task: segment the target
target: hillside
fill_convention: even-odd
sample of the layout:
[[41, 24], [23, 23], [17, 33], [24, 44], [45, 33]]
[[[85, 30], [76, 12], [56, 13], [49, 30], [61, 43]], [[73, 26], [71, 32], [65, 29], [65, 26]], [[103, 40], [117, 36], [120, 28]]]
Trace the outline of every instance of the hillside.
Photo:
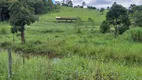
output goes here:
[[[100, 32], [100, 25], [98, 24], [93, 25], [89, 22], [85, 22], [77, 27], [75, 23], [60, 23], [54, 22], [56, 16], [75, 17], [80, 17], [83, 21], [87, 21], [90, 17], [96, 22], [102, 22], [105, 18], [106, 11], [102, 16], [99, 11], [95, 10], [82, 9], [80, 8], [61, 7], [59, 12], [52, 12], [40, 15], [39, 15], [39, 20], [34, 23], [30, 25], [25, 25], [25, 37], [26, 41], [25, 44], [21, 44], [21, 34], [20, 32], [13, 34], [11, 32], [11, 27], [8, 22], [1, 22], [0, 25], [0, 80], [6, 80], [7, 78], [8, 70], [7, 72], [8, 67], [7, 63], [8, 57], [6, 49], [7, 47], [11, 47], [12, 53], [12, 80], [142, 80], [142, 43], [133, 41], [132, 37], [130, 33], [132, 32], [138, 32], [138, 37], [142, 29], [140, 32], [140, 28], [132, 28], [116, 38], [114, 38], [114, 32], [111, 28], [108, 32], [104, 34]], [[15, 43], [13, 40], [14, 37]]]
[[103, 16], [98, 10], [94, 10], [86, 9], [78, 8], [64, 7], [60, 7], [60, 11], [58, 12], [52, 12], [45, 14], [41, 16], [40, 17], [40, 21], [55, 21], [55, 19], [57, 16], [70, 17], [80, 17], [83, 21], [87, 21], [89, 19], [87, 18], [91, 18], [96, 22], [102, 22], [105, 18], [105, 13], [107, 12], [104, 12]]

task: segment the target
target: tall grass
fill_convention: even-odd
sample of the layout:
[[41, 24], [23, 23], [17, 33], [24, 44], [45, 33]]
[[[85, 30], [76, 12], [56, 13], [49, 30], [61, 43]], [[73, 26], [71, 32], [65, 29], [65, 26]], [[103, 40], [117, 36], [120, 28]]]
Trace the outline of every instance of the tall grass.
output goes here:
[[[118, 80], [127, 80], [125, 79], [131, 80], [135, 79], [137, 80], [141, 80], [142, 78], [141, 73], [142, 75], [142, 71], [141, 67], [135, 66], [126, 66], [122, 63], [115, 63], [110, 61], [109, 63], [105, 63], [101, 61], [98, 61], [88, 57], [84, 58], [85, 57], [80, 57], [76, 55], [69, 55], [65, 57], [61, 58], [57, 58], [49, 59], [45, 57], [38, 57], [40, 56], [31, 57], [27, 59], [25, 59], [25, 63], [23, 65], [23, 58], [20, 56], [14, 53], [11, 55], [13, 56], [12, 65], [12, 79], [15, 80], [55, 80], [95, 80], [111, 80], [109, 79]], [[7, 78], [7, 55], [5, 51], [4, 51], [0, 53], [0, 80], [6, 80]]]
[[[131, 64], [136, 64], [134, 63], [141, 65], [142, 59], [142, 54], [141, 56], [142, 48], [142, 44], [140, 43], [134, 42], [128, 41], [130, 40], [125, 39], [125, 34], [123, 34], [124, 36], [121, 36], [115, 39], [113, 36], [113, 33], [111, 33], [101, 34], [97, 28], [93, 28], [94, 30], [93, 34], [91, 28], [91, 26], [87, 26], [87, 27], [83, 25], [81, 27], [81, 33], [76, 33], [76, 30], [73, 23], [66, 23], [68, 24], [62, 23], [57, 24], [53, 23], [50, 23], [38, 22], [29, 26], [26, 26], [26, 43], [23, 45], [21, 45], [20, 40], [21, 40], [19, 36], [15, 37], [16, 42], [13, 44], [12, 45], [13, 50], [17, 52], [17, 51], [21, 51], [25, 53], [31, 53], [46, 54], [51, 53], [65, 56], [69, 54], [76, 54], [82, 56], [96, 56], [96, 58], [101, 59], [102, 59], [105, 61], [113, 60], [116, 61], [124, 62], [128, 64], [133, 63]], [[12, 34], [8, 34], [9, 37], [6, 37], [2, 35], [0, 36], [2, 40], [0, 44], [2, 48], [3, 45], [7, 46], [6, 44], [10, 42], [12, 43]]]

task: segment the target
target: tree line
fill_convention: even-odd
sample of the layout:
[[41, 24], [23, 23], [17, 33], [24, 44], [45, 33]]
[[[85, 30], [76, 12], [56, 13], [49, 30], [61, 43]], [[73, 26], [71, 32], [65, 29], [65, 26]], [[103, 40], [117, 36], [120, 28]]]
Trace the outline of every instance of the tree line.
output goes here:
[[55, 9], [55, 5], [53, 4], [52, 0], [47, 0], [49, 1], [45, 0], [0, 0], [0, 21], [4, 21], [9, 19], [10, 17], [9, 12], [10, 14], [10, 7], [17, 2], [21, 2], [23, 4], [29, 6], [27, 7], [30, 7], [26, 9], [32, 8], [30, 9], [34, 9], [32, 10], [34, 14], [41, 14], [52, 10]]
[[39, 14], [41, 14], [52, 10], [56, 7], [53, 4], [52, 0], [47, 0], [49, 1], [43, 0], [0, 0], [0, 21], [4, 21], [9, 20], [9, 21], [11, 25], [12, 26], [11, 31], [13, 34], [13, 35], [18, 32], [21, 32], [21, 42], [24, 43], [25, 43], [25, 35], [24, 31], [25, 29], [25, 25], [30, 25], [30, 24], [35, 22], [35, 21], [39, 19], [34, 15]]
[[[98, 9], [97, 8], [93, 6], [88, 5], [87, 6], [85, 1], [84, 1], [80, 4], [82, 5], [73, 6], [73, 1], [71, 0], [62, 0], [64, 1], [59, 2], [61, 1], [56, 1], [54, 2], [58, 5], [60, 5], [68, 7], [80, 8], [84, 8], [86, 6], [86, 8], [90, 9], [95, 10], [97, 9], [98, 10], [102, 13], [103, 13], [105, 9], [104, 8]], [[108, 6], [108, 8], [109, 8], [109, 7]]]
[[[25, 43], [25, 35], [24, 31], [25, 29], [25, 25], [29, 25], [39, 19], [34, 15], [39, 14], [41, 14], [46, 12], [51, 11], [55, 9], [55, 5], [53, 4], [52, 0], [47, 0], [49, 1], [43, 0], [0, 0], [0, 21], [4, 21], [9, 20], [9, 21], [11, 25], [12, 26], [11, 31], [13, 34], [13, 35], [18, 32], [21, 32], [21, 42], [24, 43]], [[130, 28], [130, 25], [134, 25], [137, 26], [142, 27], [142, 5], [138, 5], [133, 4], [127, 9], [121, 5], [114, 2], [114, 3], [110, 9], [109, 7], [109, 10], [106, 15], [106, 20], [101, 23], [100, 29], [102, 33], [106, 33], [110, 28], [110, 26], [114, 26], [114, 35], [116, 38], [118, 34], [122, 34], [123, 33]], [[67, 0], [66, 2], [63, 2], [69, 5], [67, 6], [71, 6], [72, 5], [71, 0]], [[87, 4], [84, 2], [81, 4], [84, 6]], [[104, 8], [102, 8], [101, 10], [103, 13], [104, 9]], [[62, 0], [64, 1], [66, 0]]]
[[128, 8], [130, 9], [127, 9], [121, 5], [116, 3], [115, 1], [114, 3], [107, 13], [106, 16], [106, 20], [102, 22], [102, 25], [101, 23], [100, 29], [102, 33], [106, 33], [110, 28], [110, 26], [114, 26], [114, 35], [116, 38], [118, 34], [122, 34], [123, 33], [127, 30], [130, 29], [130, 25], [132, 25], [142, 27], [142, 22], [141, 24], [142, 20], [142, 5], [138, 5], [138, 6], [134, 4], [133, 4]]

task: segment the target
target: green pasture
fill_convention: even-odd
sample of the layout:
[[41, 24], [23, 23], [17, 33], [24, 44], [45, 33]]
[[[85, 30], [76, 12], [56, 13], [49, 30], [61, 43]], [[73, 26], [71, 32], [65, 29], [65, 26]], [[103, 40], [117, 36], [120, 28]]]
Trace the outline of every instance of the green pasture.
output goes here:
[[[142, 80], [142, 44], [139, 42], [134, 42], [128, 38], [128, 31], [121, 35], [116, 38], [114, 36], [113, 27], [108, 33], [104, 34], [100, 33], [99, 28], [100, 25], [96, 25], [92, 26], [91, 24], [87, 23], [83, 23], [83, 25], [76, 27], [74, 23], [66, 23], [48, 22], [51, 21], [55, 21], [55, 16], [79, 17], [86, 22], [91, 17], [96, 23], [99, 22], [101, 23], [105, 18], [105, 11], [103, 15], [97, 10], [79, 9], [81, 8], [71, 8], [61, 7], [61, 12], [55, 12], [39, 15], [39, 20], [34, 23], [30, 25], [26, 25], [25, 34], [26, 44], [21, 44], [20, 32], [15, 34], [14, 35], [15, 42], [13, 42], [13, 35], [10, 31], [11, 27], [8, 22], [0, 23], [0, 45], [2, 49], [0, 49], [0, 80], [6, 80], [7, 76], [7, 55], [6, 48], [8, 47], [12, 48], [13, 52], [13, 80], [70, 80], [95, 80], [93, 79], [100, 80]], [[24, 65], [22, 62], [23, 58], [16, 53], [20, 53], [27, 54], [33, 54], [37, 56], [32, 56], [28, 60], [26, 57], [26, 62]], [[45, 58], [48, 56], [38, 56], [36, 54], [46, 55], [50, 54], [54, 54], [51, 59]], [[80, 31], [77, 30], [80, 29]]]
[[106, 10], [103, 14], [98, 11], [100, 10], [94, 10], [86, 9], [78, 8], [64, 7], [60, 7], [60, 11], [59, 12], [53, 11], [55, 12], [50, 12], [47, 14], [42, 14], [44, 15], [40, 16], [40, 19], [39, 17], [40, 21], [45, 21], [43, 22], [50, 21], [55, 21], [56, 19], [56, 17], [79, 17], [84, 21], [88, 21], [88, 18], [92, 18], [95, 22], [103, 22], [101, 21], [105, 20], [105, 15], [107, 11]]

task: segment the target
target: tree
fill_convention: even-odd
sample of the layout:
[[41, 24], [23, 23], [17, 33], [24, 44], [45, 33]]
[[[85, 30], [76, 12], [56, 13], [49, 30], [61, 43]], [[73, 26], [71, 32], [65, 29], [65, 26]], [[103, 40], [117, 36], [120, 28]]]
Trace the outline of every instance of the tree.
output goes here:
[[62, 3], [62, 5], [65, 4], [65, 0], [63, 0]]
[[108, 10], [111, 8], [108, 6], [107, 9]]
[[103, 12], [106, 10], [103, 8], [101, 8], [100, 11], [103, 15]]
[[100, 27], [100, 32], [102, 33], [106, 33], [110, 28], [110, 26], [108, 22], [107, 21], [103, 21]]
[[41, 14], [45, 12], [45, 7], [46, 7], [44, 3], [42, 1], [38, 0], [34, 2], [34, 8], [33, 6], [35, 14]]
[[131, 23], [133, 23], [137, 26], [138, 26], [142, 27], [142, 5], [137, 6], [134, 4], [132, 4], [129, 9], [129, 14], [131, 17], [131, 21], [134, 21]]
[[13, 26], [11, 29], [11, 33], [13, 34], [13, 42], [15, 42], [14, 35], [14, 34], [18, 32], [17, 27]]
[[9, 13], [8, 8], [9, 6], [8, 1], [4, 0], [0, 0], [0, 21], [4, 21], [9, 19]]
[[26, 5], [21, 2], [17, 1], [15, 2], [11, 5], [9, 9], [10, 11], [10, 23], [13, 27], [13, 28], [17, 27], [17, 30], [21, 32], [21, 41], [23, 45], [25, 42], [25, 32], [24, 34], [25, 29], [25, 25], [29, 25], [34, 22], [35, 22], [36, 18], [34, 15], [34, 13], [33, 9]]
[[47, 7], [49, 7], [49, 10], [52, 10], [53, 6], [53, 4], [52, 0], [48, 0], [47, 3]]
[[106, 16], [106, 20], [110, 23], [109, 24], [113, 25], [115, 29], [114, 34], [115, 38], [116, 38], [119, 32], [120, 28], [124, 30], [123, 32], [129, 29], [130, 22], [129, 17], [127, 11], [127, 9], [121, 5], [120, 5], [116, 3], [114, 3], [110, 9]]
[[60, 1], [55, 1], [55, 4], [57, 5], [54, 5], [57, 13], [58, 11], [59, 13], [60, 5], [61, 5]]
[[96, 10], [98, 8], [91, 6], [87, 6], [88, 9], [92, 9]]
[[65, 0], [65, 4], [69, 4], [67, 3], [71, 0]]
[[82, 4], [83, 7], [87, 4], [83, 1]]
[[70, 0], [69, 0], [68, 5], [69, 7], [73, 7], [73, 2]]
[[63, 4], [62, 5], [64, 6], [73, 7], [73, 3], [72, 0], [65, 0], [67, 1], [63, 0]]
[[142, 11], [136, 11], [134, 14], [134, 19], [135, 25], [140, 26], [138, 27], [142, 27]]
[[129, 8], [129, 14], [133, 14], [135, 10], [136, 6], [135, 4], [131, 4]]
[[[47, 1], [47, 0], [40, 0], [41, 1], [46, 5]], [[48, 1], [50, 2], [52, 3], [54, 2], [51, 2], [51, 0], [49, 1], [49, 0]]]
[[28, 5], [33, 8], [34, 8], [35, 15], [36, 14], [41, 14], [51, 10], [52, 8], [52, 6], [48, 4], [53, 4], [51, 3], [50, 2], [51, 1], [47, 0], [50, 1], [48, 2], [45, 0], [20, 0], [20, 2], [25, 3], [23, 4]]
[[61, 2], [59, 1], [55, 1], [55, 4], [59, 6], [60, 4], [61, 6]]

